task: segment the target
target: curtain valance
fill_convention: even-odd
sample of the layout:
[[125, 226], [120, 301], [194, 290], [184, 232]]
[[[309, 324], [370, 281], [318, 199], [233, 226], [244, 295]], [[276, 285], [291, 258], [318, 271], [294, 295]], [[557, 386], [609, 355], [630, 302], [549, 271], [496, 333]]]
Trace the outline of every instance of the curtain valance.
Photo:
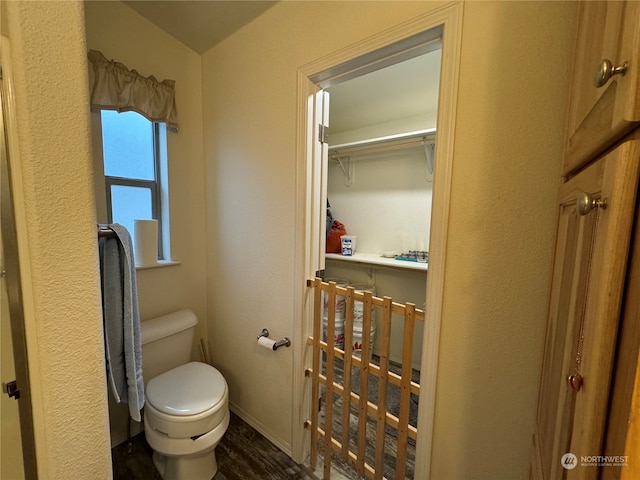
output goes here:
[[177, 112], [175, 102], [175, 82], [171, 80], [158, 81], [154, 76], [144, 77], [134, 70], [129, 70], [125, 65], [111, 60], [107, 60], [101, 52], [91, 49], [88, 53], [88, 57], [92, 64], [95, 75], [91, 95], [91, 110], [99, 110], [134, 111], [141, 114], [151, 121], [166, 123], [168, 128], [174, 131], [178, 131]]

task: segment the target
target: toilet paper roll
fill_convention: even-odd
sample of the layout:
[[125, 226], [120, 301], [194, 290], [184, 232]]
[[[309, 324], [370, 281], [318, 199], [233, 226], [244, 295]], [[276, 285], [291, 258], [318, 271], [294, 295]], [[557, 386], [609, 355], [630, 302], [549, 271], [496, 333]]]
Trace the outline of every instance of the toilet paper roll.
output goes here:
[[261, 336], [258, 340], [258, 344], [262, 347], [267, 349], [272, 350], [274, 349], [275, 341], [267, 337]]
[[134, 256], [136, 266], [155, 266], [158, 262], [158, 224], [157, 220], [134, 220]]

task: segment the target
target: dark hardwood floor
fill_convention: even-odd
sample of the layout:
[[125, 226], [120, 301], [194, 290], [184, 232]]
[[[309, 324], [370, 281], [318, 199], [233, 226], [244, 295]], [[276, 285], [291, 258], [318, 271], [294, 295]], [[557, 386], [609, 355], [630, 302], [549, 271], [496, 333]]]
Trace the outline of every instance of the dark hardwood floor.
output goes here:
[[[320, 452], [315, 473], [309, 465], [297, 465], [293, 460], [232, 412], [229, 427], [217, 448], [216, 453], [218, 471], [213, 480], [317, 480], [322, 479], [323, 456]], [[125, 442], [112, 449], [113, 480], [162, 480], [152, 461], [152, 451], [145, 439], [143, 432], [131, 438], [131, 444]], [[350, 465], [339, 457], [333, 456], [331, 480], [365, 480], [364, 476], [358, 475]], [[385, 472], [387, 475], [396, 463], [393, 454], [389, 456], [389, 451], [393, 452], [395, 445], [387, 445], [385, 456]], [[412, 475], [413, 454], [409, 460], [410, 470]], [[368, 448], [367, 455], [373, 453]], [[392, 474], [386, 478], [394, 478]], [[371, 457], [366, 460], [371, 462]]]
[[[216, 456], [218, 464], [218, 471], [213, 480], [275, 480], [298, 479], [316, 479], [311, 468], [303, 465], [299, 465], [236, 415], [231, 413], [230, 425], [221, 442], [216, 449]], [[127, 441], [113, 448], [112, 457], [114, 480], [162, 480], [152, 461], [152, 452], [142, 433], [133, 437], [130, 449]]]
[[296, 464], [289, 456], [280, 450], [262, 435], [238, 417], [232, 413], [230, 425], [223, 439], [216, 449], [216, 455], [219, 470], [213, 480], [256, 480], [315, 479], [313, 472], [310, 467]]
[[[235, 414], [231, 413], [230, 423], [227, 431], [216, 449], [218, 471], [213, 480], [257, 480], [322, 479], [323, 456], [320, 450], [316, 472], [308, 465], [298, 465], [293, 460]], [[142, 433], [132, 438], [131, 444], [125, 442], [112, 449], [113, 475], [114, 480], [162, 480], [152, 461], [152, 451]], [[385, 437], [384, 474], [386, 478], [394, 479], [395, 461], [397, 443], [396, 432], [390, 428]], [[357, 474], [350, 464], [332, 453], [332, 480], [366, 480], [363, 476]], [[374, 465], [375, 443], [375, 420], [367, 418], [367, 437], [366, 460], [370, 465]], [[415, 445], [411, 440], [408, 445], [407, 472], [407, 479], [414, 479]], [[349, 428], [354, 442], [357, 435], [357, 411], [352, 411]], [[377, 381], [371, 380], [369, 384], [369, 401], [377, 404]], [[417, 418], [417, 398], [411, 395], [411, 406], [410, 423], [415, 426]], [[388, 406], [398, 404], [399, 390], [389, 387], [388, 394]], [[333, 414], [334, 431], [341, 432], [340, 415]], [[336, 397], [333, 402], [334, 412], [341, 412], [341, 400]], [[323, 400], [319, 422], [323, 423], [326, 403]], [[414, 371], [414, 381], [419, 382], [419, 372]], [[359, 386], [355, 380], [351, 387], [357, 392]], [[389, 410], [396, 414], [393, 407]], [[399, 369], [393, 364], [392, 369]]]
[[132, 437], [131, 442], [125, 442], [118, 445], [112, 449], [112, 458], [113, 480], [163, 480], [153, 464], [151, 459], [152, 451], [144, 437], [144, 432]]

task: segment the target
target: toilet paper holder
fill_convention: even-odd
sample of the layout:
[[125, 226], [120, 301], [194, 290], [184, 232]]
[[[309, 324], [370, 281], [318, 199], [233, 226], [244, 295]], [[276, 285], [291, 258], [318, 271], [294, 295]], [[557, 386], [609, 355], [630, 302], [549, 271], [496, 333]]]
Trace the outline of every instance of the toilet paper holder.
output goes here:
[[[275, 352], [279, 347], [284, 346], [289, 347], [291, 344], [290, 338], [284, 337], [282, 339], [274, 342], [272, 348]], [[260, 338], [265, 337], [263, 338], [268, 338], [269, 334], [269, 331], [265, 328], [263, 328], [261, 332], [257, 337], [258, 341], [260, 341]]]

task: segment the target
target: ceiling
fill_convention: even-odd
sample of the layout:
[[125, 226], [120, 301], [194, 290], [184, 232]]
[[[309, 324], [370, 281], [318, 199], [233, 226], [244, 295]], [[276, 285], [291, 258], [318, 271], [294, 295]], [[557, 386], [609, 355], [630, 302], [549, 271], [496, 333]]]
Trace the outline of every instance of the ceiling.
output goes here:
[[[441, 50], [437, 50], [332, 86], [328, 89], [331, 94], [331, 128], [335, 131], [350, 130], [436, 111], [437, 106]], [[188, 47], [198, 53], [203, 53], [262, 14], [278, 2], [274, 1], [229, 0], [123, 0], [125, 4]]]
[[202, 0], [124, 0], [125, 4], [188, 47], [200, 54], [206, 51], [263, 13], [274, 5], [276, 1]]
[[330, 94], [330, 130], [338, 132], [353, 130], [373, 125], [378, 125], [406, 118], [419, 116], [437, 111], [440, 74], [441, 48], [433, 51], [327, 88]]

